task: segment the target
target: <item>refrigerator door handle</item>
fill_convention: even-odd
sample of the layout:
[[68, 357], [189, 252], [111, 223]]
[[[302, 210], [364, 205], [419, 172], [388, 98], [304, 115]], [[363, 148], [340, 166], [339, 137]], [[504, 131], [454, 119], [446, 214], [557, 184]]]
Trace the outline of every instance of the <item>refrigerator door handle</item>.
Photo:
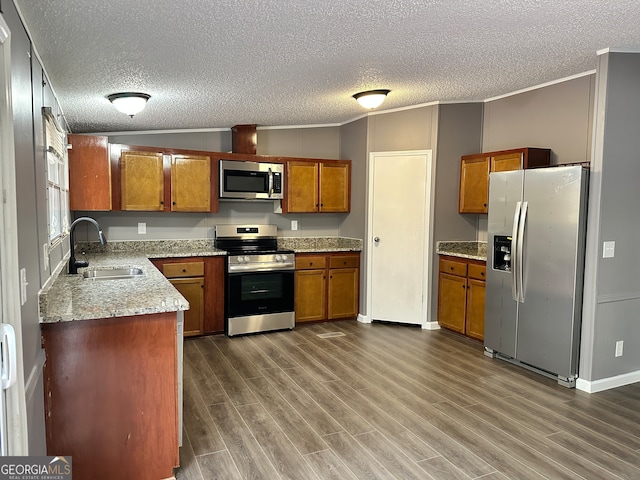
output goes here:
[[518, 301], [519, 297], [518, 286], [517, 281], [518, 277], [517, 273], [518, 269], [517, 244], [518, 228], [522, 202], [518, 201], [515, 208], [514, 214], [512, 234], [511, 245], [511, 269], [512, 291], [512, 297], [514, 301]]
[[527, 219], [528, 204], [525, 200], [522, 204], [519, 223], [517, 239], [517, 252], [519, 295], [519, 302], [523, 304], [525, 300], [524, 283], [524, 260], [523, 262], [524, 254], [523, 250], [524, 248], [524, 232]]

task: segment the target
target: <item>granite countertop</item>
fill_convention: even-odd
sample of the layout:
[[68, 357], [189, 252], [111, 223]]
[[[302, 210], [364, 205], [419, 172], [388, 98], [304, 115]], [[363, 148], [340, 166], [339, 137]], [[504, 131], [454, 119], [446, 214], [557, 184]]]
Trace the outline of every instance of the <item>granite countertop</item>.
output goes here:
[[[93, 280], [83, 278], [82, 272], [88, 268], [81, 268], [78, 275], [70, 275], [63, 272], [50, 284], [40, 292], [40, 323], [51, 323], [159, 313], [190, 309], [188, 302], [153, 265], [144, 254], [128, 252], [126, 253], [96, 253], [88, 254], [89, 268], [110, 269], [121, 267], [137, 267], [143, 270], [145, 276], [123, 279]], [[62, 268], [66, 270], [66, 263]]]
[[[153, 265], [149, 259], [190, 257], [225, 256], [228, 252], [214, 248], [213, 239], [194, 240], [124, 241], [108, 242], [105, 247], [96, 242], [76, 243], [75, 251], [77, 256], [85, 253], [90, 264], [88, 268], [109, 269], [120, 267], [139, 267], [146, 273], [140, 278], [97, 280], [83, 279], [82, 274], [85, 269], [79, 269], [79, 275], [70, 275], [63, 272], [41, 291], [39, 301], [41, 323], [51, 323], [159, 313], [190, 309], [188, 302]], [[309, 252], [362, 251], [362, 240], [340, 237], [278, 237], [278, 247], [290, 249], [298, 253]], [[66, 263], [59, 268], [66, 272]]]
[[290, 249], [297, 253], [333, 252], [356, 251], [361, 252], [363, 243], [361, 239], [356, 239], [344, 237], [278, 237], [278, 247], [284, 249]]
[[436, 253], [442, 255], [446, 255], [477, 260], [486, 261], [487, 257], [487, 242], [469, 241], [438, 241], [436, 247]]

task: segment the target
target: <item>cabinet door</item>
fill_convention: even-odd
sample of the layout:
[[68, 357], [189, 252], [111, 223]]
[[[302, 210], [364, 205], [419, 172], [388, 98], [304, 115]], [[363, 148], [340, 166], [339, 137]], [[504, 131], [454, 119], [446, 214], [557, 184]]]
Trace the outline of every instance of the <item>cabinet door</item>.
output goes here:
[[326, 319], [326, 270], [301, 270], [295, 272], [295, 308], [296, 322], [300, 322], [320, 320]]
[[204, 333], [220, 333], [224, 332], [224, 309], [225, 269], [225, 257], [219, 256], [205, 258], [205, 308]]
[[184, 336], [202, 335], [203, 331], [204, 307], [204, 277], [196, 277], [194, 278], [172, 279], [170, 281], [174, 286], [185, 298], [189, 303], [190, 309], [184, 312]]
[[320, 165], [320, 173], [319, 184], [320, 200], [319, 211], [324, 212], [349, 212], [350, 206], [350, 162], [322, 162]]
[[486, 282], [473, 279], [469, 279], [467, 287], [466, 323], [465, 328], [465, 334], [470, 337], [480, 340], [484, 339], [485, 290]]
[[211, 162], [209, 156], [181, 155], [172, 155], [171, 172], [171, 195], [172, 201], [171, 210], [182, 212], [208, 212], [211, 208]]
[[463, 157], [461, 161], [459, 204], [459, 213], [487, 213], [488, 195], [489, 157], [473, 158], [467, 159]]
[[465, 327], [466, 293], [467, 278], [443, 273], [439, 273], [438, 320], [440, 325], [460, 333], [465, 333]]
[[69, 173], [69, 194], [70, 210], [93, 211], [107, 211], [112, 209], [111, 192], [111, 172], [108, 148], [108, 136], [69, 135], [68, 139], [72, 147], [68, 151]]
[[359, 268], [343, 268], [341, 269], [329, 269], [328, 294], [328, 319], [347, 318], [355, 318], [358, 313]]
[[491, 157], [491, 162], [490, 171], [493, 172], [507, 171], [518, 170], [523, 168], [523, 156], [521, 152], [515, 152], [511, 153], [507, 153], [494, 156]]
[[292, 161], [287, 163], [287, 212], [317, 212], [319, 199], [318, 191], [319, 179], [319, 166], [317, 162], [302, 162]]
[[164, 206], [163, 198], [164, 194], [163, 155], [159, 153], [123, 151], [121, 155], [121, 210], [144, 211], [164, 211]]

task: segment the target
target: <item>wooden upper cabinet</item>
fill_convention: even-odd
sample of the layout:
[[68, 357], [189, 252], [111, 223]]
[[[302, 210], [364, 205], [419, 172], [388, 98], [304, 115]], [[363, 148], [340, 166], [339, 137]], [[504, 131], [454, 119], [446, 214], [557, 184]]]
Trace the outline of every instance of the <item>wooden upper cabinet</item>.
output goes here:
[[164, 181], [163, 158], [162, 153], [130, 151], [122, 151], [120, 164], [121, 186], [121, 209], [133, 211], [164, 211]]
[[523, 161], [523, 156], [522, 152], [512, 152], [508, 153], [491, 156], [490, 163], [490, 172], [496, 172], [509, 171], [522, 169]]
[[320, 171], [319, 188], [320, 200], [319, 211], [324, 212], [348, 212], [350, 209], [350, 162], [322, 162], [320, 165]]
[[311, 161], [307, 160], [289, 160], [287, 164], [287, 188], [286, 213], [319, 212], [350, 212], [350, 171], [351, 165], [350, 161], [328, 160]]
[[319, 167], [318, 162], [296, 161], [289, 161], [287, 164], [287, 212], [318, 212]]
[[179, 212], [208, 212], [211, 208], [211, 162], [210, 157], [206, 156], [184, 155], [172, 155], [171, 166], [171, 210]]
[[108, 137], [101, 136], [75, 135], [71, 134], [67, 137], [71, 146], [68, 151], [69, 173], [69, 192], [70, 210], [91, 211], [107, 211], [112, 209], [111, 184], [111, 176]]
[[462, 157], [460, 179], [459, 213], [487, 213], [488, 191], [489, 157], [474, 157], [472, 158]]
[[531, 148], [523, 148], [461, 156], [459, 203], [459, 213], [487, 213], [489, 173], [541, 167], [550, 165], [551, 149]]

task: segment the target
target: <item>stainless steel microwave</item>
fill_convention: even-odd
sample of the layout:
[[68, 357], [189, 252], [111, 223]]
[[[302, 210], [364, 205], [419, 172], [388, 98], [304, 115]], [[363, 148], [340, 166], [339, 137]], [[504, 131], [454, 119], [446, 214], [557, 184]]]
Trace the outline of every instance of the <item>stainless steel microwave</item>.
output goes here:
[[228, 160], [219, 160], [220, 178], [219, 198], [224, 199], [269, 200], [283, 199], [283, 184], [284, 164]]

